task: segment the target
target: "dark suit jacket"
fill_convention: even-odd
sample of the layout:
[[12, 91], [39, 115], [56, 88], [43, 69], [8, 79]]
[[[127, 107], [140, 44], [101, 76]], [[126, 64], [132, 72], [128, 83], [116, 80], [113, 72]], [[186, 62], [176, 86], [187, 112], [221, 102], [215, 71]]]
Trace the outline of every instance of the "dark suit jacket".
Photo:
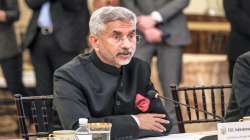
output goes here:
[[244, 54], [240, 56], [239, 56], [236, 62], [234, 69], [232, 85], [232, 93], [229, 105], [225, 119], [228, 121], [237, 121], [241, 118], [245, 116], [249, 116], [250, 114], [250, 52], [248, 52]]
[[11, 57], [14, 56], [20, 52], [20, 48], [19, 50], [17, 46], [16, 38], [13, 25], [14, 22], [19, 19], [19, 9], [18, 5], [17, 0], [0, 0], [0, 10], [4, 10], [6, 12], [7, 16], [7, 21], [3, 22], [0, 21], [0, 59], [6, 59]]
[[33, 10], [33, 14], [29, 24], [24, 42], [23, 47], [31, 47], [38, 30], [37, 22], [40, 12], [41, 7], [46, 1], [50, 1], [51, 5], [50, 9], [53, 26], [53, 27], [55, 38], [59, 44], [59, 45], [64, 51], [69, 52], [78, 51], [84, 49], [85, 46], [86, 48], [86, 38], [89, 31], [88, 28], [89, 14], [86, 0], [26, 0], [27, 5]]
[[250, 50], [250, 7], [249, 9], [250, 1], [248, 0], [224, 0], [224, 4], [225, 12], [227, 18], [231, 24], [232, 28], [227, 46], [227, 52], [230, 60], [236, 60], [238, 56]]
[[158, 25], [159, 29], [166, 35], [168, 34], [171, 36], [165, 38], [165, 42], [166, 42], [171, 45], [176, 46], [181, 46], [186, 45], [191, 42], [191, 38], [187, 26], [186, 18], [183, 13], [183, 9], [188, 6], [189, 0], [121, 0], [120, 2], [121, 6], [127, 7], [129, 9], [136, 13], [137, 16], [144, 15], [148, 15], [152, 13], [150, 12], [157, 11], [161, 14], [161, 15], [163, 19], [163, 22]]
[[[82, 55], [78, 56], [57, 70], [54, 75], [54, 104], [64, 129], [76, 129], [78, 126], [78, 118], [88, 118], [90, 122], [96, 122], [103, 121], [112, 123], [112, 128], [111, 133], [112, 139], [120, 139], [124, 140], [129, 139], [134, 139], [140, 137], [165, 135], [165, 133], [160, 133], [149, 131], [144, 131], [140, 130], [137, 124], [131, 115], [135, 114], [142, 113], [135, 104], [135, 98], [138, 93], [146, 97], [145, 93], [149, 90], [155, 89], [154, 88], [150, 81], [150, 68], [147, 63], [135, 58], [127, 65], [123, 67], [121, 71], [115, 67], [105, 64], [97, 57], [95, 53], [90, 53], [92, 54], [84, 56]], [[166, 114], [168, 119], [168, 116], [164, 109], [160, 99], [151, 99], [151, 103], [147, 112], [162, 113]], [[165, 125], [167, 132], [171, 129], [171, 124]]]

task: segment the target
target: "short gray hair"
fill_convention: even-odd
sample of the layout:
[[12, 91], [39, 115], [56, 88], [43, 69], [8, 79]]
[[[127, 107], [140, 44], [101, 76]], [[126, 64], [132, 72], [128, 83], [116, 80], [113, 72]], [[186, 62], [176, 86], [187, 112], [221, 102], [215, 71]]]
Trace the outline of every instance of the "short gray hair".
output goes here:
[[108, 6], [95, 10], [90, 19], [89, 26], [91, 35], [92, 34], [97, 35], [102, 31], [104, 30], [106, 24], [110, 22], [118, 20], [120, 21], [131, 22], [135, 29], [136, 27], [136, 15], [131, 11], [127, 9], [122, 7], [117, 7]]

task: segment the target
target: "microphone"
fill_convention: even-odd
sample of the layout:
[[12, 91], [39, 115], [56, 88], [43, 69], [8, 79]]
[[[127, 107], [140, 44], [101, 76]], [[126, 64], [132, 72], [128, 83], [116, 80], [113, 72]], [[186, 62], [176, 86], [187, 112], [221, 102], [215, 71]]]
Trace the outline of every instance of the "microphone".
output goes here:
[[225, 122], [224, 118], [217, 115], [213, 113], [206, 111], [202, 109], [196, 108], [186, 104], [179, 102], [164, 96], [159, 95], [159, 93], [155, 90], [149, 90], [146, 94], [147, 97], [151, 99], [155, 99], [159, 98], [164, 100], [167, 101], [173, 102], [173, 103], [181, 105], [192, 109], [197, 111], [205, 113], [209, 115], [217, 118], [221, 120], [221, 122]]

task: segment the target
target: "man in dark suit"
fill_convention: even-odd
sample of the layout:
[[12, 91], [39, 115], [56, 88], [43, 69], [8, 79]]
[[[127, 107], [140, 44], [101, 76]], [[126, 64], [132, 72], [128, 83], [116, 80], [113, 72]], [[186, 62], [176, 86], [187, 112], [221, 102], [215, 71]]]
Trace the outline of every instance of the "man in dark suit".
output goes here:
[[103, 121], [112, 123], [111, 139], [116, 140], [126, 140], [135, 139], [139, 137], [152, 136], [161, 136], [169, 132], [171, 125], [168, 120], [168, 116], [163, 107], [160, 99], [150, 98], [148, 94], [150, 90], [155, 90], [150, 80], [150, 66], [145, 62], [133, 57], [136, 47], [136, 18], [135, 14], [126, 8], [118, 7], [104, 7], [95, 11], [92, 15], [90, 21], [90, 32], [89, 41], [94, 51], [89, 54], [76, 56], [73, 60], [56, 70], [54, 77], [54, 105], [64, 129], [76, 129], [78, 126], [78, 118], [88, 118], [90, 122], [98, 122]]
[[228, 20], [231, 24], [231, 30], [229, 38], [229, 40], [226, 46], [229, 64], [229, 75], [231, 80], [232, 80], [233, 70], [235, 62], [238, 56], [250, 50], [250, 8], [249, 10], [250, 1], [248, 0], [224, 0], [224, 7], [226, 16]]
[[20, 93], [26, 96], [26, 92], [24, 87], [22, 83], [22, 57], [20, 48], [18, 48], [15, 34], [14, 29], [13, 23], [19, 19], [19, 9], [18, 4], [16, 0], [0, 0], [0, 62], [1, 66], [8, 88], [13, 94]]
[[75, 56], [82, 50], [87, 47], [86, 39], [88, 32], [88, 25], [89, 15], [86, 0], [26, 0], [27, 5], [33, 10], [33, 14], [28, 27], [23, 46], [29, 48], [36, 75], [37, 91], [38, 95], [45, 94], [52, 94], [52, 79], [54, 70], [60, 66], [64, 64], [70, 60]]
[[229, 104], [227, 112], [225, 117], [226, 121], [237, 121], [243, 117], [246, 116], [250, 116], [250, 52], [248, 52], [238, 57], [237, 61], [236, 61], [233, 73], [232, 88], [232, 93]]
[[[181, 78], [182, 56], [182, 48], [186, 45], [191, 42], [190, 34], [187, 28], [186, 18], [183, 13], [183, 9], [188, 6], [189, 0], [120, 0], [122, 6], [126, 7], [136, 13], [138, 20], [138, 29], [144, 36], [145, 40], [138, 45], [140, 45], [136, 51], [135, 56], [143, 60], [144, 60], [150, 64], [154, 55], [158, 56], [157, 57], [157, 61], [159, 77], [164, 96], [172, 98], [170, 86], [169, 85], [174, 83], [179, 84]], [[174, 120], [174, 124], [172, 128], [171, 133], [178, 133], [178, 128], [174, 106], [174, 104], [170, 102], [166, 102], [165, 106], [166, 106], [168, 114], [170, 115], [170, 118]]]

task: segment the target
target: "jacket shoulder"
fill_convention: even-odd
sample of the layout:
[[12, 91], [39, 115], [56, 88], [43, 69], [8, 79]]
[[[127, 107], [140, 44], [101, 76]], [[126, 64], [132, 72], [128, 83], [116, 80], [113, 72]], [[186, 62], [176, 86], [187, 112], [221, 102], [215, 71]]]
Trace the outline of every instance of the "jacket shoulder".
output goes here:
[[236, 64], [235, 68], [237, 65], [246, 66], [244, 67], [249, 67], [250, 65], [250, 51], [248, 52], [247, 52], [241, 55], [237, 58], [236, 62], [235, 66]]
[[55, 75], [56, 75], [61, 72], [63, 71], [73, 73], [79, 71], [79, 69], [83, 69], [83, 68], [88, 66], [91, 62], [88, 53], [87, 55], [81, 54], [77, 56], [67, 63], [60, 67], [55, 71]]

